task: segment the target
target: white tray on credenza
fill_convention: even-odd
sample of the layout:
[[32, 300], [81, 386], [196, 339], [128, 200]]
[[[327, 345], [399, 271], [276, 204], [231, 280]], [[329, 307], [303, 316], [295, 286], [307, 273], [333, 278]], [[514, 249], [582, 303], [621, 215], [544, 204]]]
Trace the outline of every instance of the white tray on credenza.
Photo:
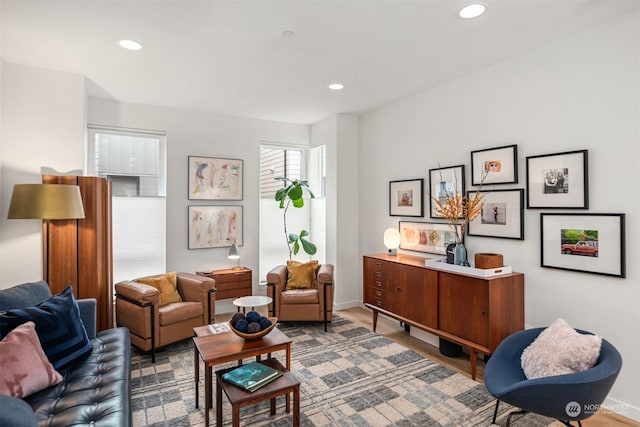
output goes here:
[[477, 277], [488, 278], [506, 274], [512, 273], [512, 266], [505, 266], [489, 269], [481, 269], [452, 264], [448, 264], [445, 260], [440, 260], [428, 259], [424, 261], [426, 267], [442, 271], [464, 274]]

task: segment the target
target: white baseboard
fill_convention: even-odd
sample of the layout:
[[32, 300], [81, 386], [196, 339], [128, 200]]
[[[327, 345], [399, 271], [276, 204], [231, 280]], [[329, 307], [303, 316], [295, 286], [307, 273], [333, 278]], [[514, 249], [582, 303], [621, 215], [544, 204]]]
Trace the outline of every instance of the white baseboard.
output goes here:
[[624, 402], [609, 397], [608, 396], [600, 407], [601, 408], [633, 420], [640, 423], [640, 408], [634, 406]]

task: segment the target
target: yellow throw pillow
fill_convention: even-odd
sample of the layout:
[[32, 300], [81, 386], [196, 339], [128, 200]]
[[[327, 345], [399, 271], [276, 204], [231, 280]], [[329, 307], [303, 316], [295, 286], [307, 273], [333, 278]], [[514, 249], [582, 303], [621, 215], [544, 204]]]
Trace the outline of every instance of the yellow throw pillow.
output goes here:
[[288, 277], [286, 288], [286, 290], [295, 289], [313, 289], [317, 288], [316, 276], [318, 267], [318, 261], [314, 260], [304, 263], [298, 261], [290, 260], [287, 261]]
[[164, 274], [135, 279], [136, 282], [142, 283], [156, 288], [160, 293], [160, 300], [159, 305], [161, 306], [166, 305], [171, 303], [182, 302], [182, 299], [180, 295], [177, 291], [177, 272], [172, 272]]

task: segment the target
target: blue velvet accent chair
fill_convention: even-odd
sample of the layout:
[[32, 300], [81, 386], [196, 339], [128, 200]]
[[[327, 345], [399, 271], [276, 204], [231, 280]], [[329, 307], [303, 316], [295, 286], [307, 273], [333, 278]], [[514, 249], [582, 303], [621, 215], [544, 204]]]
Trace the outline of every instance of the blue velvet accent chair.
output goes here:
[[[567, 426], [572, 426], [571, 421], [577, 421], [579, 426], [583, 425], [580, 421], [594, 414], [607, 396], [617, 377], [622, 365], [621, 355], [611, 343], [603, 339], [599, 357], [594, 367], [583, 372], [532, 379], [527, 379], [521, 367], [521, 355], [524, 349], [532, 343], [545, 328], [535, 328], [514, 333], [501, 342], [487, 363], [484, 374], [484, 381], [488, 390], [497, 400], [493, 420], [495, 424], [500, 401], [505, 402], [522, 410], [508, 414], [506, 426], [509, 426], [512, 415], [530, 412], [557, 419]], [[575, 330], [583, 334], [592, 334], [586, 331]]]

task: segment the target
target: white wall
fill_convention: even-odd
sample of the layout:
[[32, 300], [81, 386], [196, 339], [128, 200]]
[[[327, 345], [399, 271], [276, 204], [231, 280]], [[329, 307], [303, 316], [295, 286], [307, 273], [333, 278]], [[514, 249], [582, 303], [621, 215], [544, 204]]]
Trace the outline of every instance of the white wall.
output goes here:
[[[167, 269], [188, 272], [232, 267], [236, 262], [227, 259], [228, 248], [188, 250], [187, 233], [187, 205], [243, 205], [243, 244], [240, 248], [241, 264], [252, 269], [254, 293], [258, 293], [259, 267], [259, 147], [260, 141], [273, 141], [309, 146], [309, 126], [174, 109], [125, 103], [94, 98], [89, 98], [88, 120], [90, 124], [138, 128], [166, 131], [167, 135], [167, 253]], [[199, 156], [244, 159], [244, 196], [242, 201], [214, 201], [188, 200], [187, 179], [188, 158], [190, 156]], [[217, 304], [218, 311], [234, 309], [229, 300]]]
[[362, 266], [358, 242], [354, 236], [357, 232], [359, 212], [358, 201], [358, 175], [359, 171], [358, 146], [358, 117], [340, 114], [323, 120], [311, 126], [311, 146], [325, 145], [327, 162], [326, 193], [326, 262], [335, 265], [334, 275], [335, 287], [334, 292], [335, 308], [340, 309], [359, 305], [362, 301], [361, 291], [362, 282], [359, 276]]
[[383, 252], [382, 234], [387, 227], [397, 226], [398, 217], [388, 217], [388, 181], [400, 179], [424, 178], [428, 187], [428, 169], [465, 163], [468, 177], [470, 172], [470, 151], [510, 144], [518, 144], [519, 184], [499, 186], [495, 188], [525, 188], [525, 156], [584, 149], [589, 149], [589, 213], [626, 213], [626, 239], [627, 279], [540, 268], [540, 247], [539, 210], [525, 210], [525, 241], [475, 237], [466, 237], [470, 254], [480, 251], [503, 253], [506, 264], [525, 274], [525, 323], [531, 326], [547, 325], [556, 318], [563, 317], [574, 326], [600, 334], [615, 345], [622, 354], [624, 366], [607, 403], [622, 403], [619, 413], [640, 420], [640, 268], [638, 264], [640, 207], [638, 202], [637, 175], [640, 153], [639, 117], [640, 71], [639, 14], [634, 14], [514, 58], [360, 117], [360, 248], [362, 254]]
[[62, 173], [82, 169], [83, 165], [86, 125], [85, 121], [86, 101], [84, 76], [12, 64], [4, 62], [2, 69], [2, 140], [0, 148], [2, 154], [0, 167], [1, 173], [0, 264], [0, 288], [7, 288], [22, 282], [42, 280], [42, 241], [41, 233], [42, 221], [6, 219], [14, 183], [41, 183], [41, 168], [50, 168]]

